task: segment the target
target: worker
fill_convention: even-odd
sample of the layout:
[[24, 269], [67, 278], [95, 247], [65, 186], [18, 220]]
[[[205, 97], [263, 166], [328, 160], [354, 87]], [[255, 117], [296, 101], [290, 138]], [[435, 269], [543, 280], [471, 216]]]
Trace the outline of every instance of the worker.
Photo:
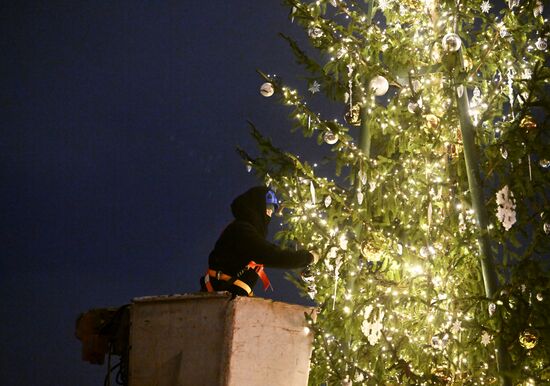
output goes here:
[[250, 189], [236, 198], [231, 204], [231, 208], [234, 219], [223, 231], [209, 256], [207, 273], [200, 279], [201, 291], [229, 291], [235, 296], [253, 296], [253, 289], [259, 278], [262, 282], [265, 290], [271, 286], [263, 267], [284, 268], [285, 269], [302, 268], [317, 260], [317, 254], [302, 250], [295, 251], [281, 248], [274, 244], [267, 241], [268, 225], [272, 216], [279, 208], [280, 204], [274, 192], [267, 187], [259, 186]]

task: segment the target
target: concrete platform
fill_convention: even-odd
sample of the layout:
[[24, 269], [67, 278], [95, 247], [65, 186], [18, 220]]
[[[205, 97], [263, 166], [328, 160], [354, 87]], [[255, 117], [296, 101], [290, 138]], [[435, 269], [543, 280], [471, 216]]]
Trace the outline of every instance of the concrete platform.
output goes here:
[[315, 316], [312, 308], [259, 298], [237, 297], [233, 301], [227, 293], [198, 294], [135, 298], [130, 307], [130, 341], [129, 386], [307, 386], [313, 337], [308, 328], [304, 313]]

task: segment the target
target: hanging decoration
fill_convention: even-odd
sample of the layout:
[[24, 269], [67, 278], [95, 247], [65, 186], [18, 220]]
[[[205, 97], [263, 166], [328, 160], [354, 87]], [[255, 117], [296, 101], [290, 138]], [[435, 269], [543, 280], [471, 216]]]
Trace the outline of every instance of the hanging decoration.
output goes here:
[[508, 152], [505, 148], [501, 147], [500, 150], [501, 155], [503, 159], [507, 159], [508, 157]]
[[446, 346], [449, 338], [449, 335], [445, 333], [441, 333], [443, 334], [434, 335], [431, 340], [431, 343], [434, 348], [439, 350], [443, 350]]
[[462, 42], [460, 38], [457, 34], [453, 33], [448, 33], [443, 37], [442, 42], [443, 49], [448, 52], [455, 52], [459, 50], [461, 48]]
[[271, 97], [274, 93], [274, 88], [272, 83], [268, 82], [262, 84], [260, 90], [261, 95], [265, 97]]
[[514, 94], [513, 83], [513, 79], [516, 74], [515, 68], [511, 67], [510, 67], [507, 72], [507, 76], [508, 80], [507, 82], [508, 86], [508, 96], [510, 104], [510, 108], [512, 117], [513, 120], [515, 117], [515, 115], [513, 107], [514, 103]]
[[490, 304], [489, 302], [488, 308], [489, 316], [493, 316], [496, 311], [496, 307], [497, 307], [495, 303], [491, 302]]
[[526, 131], [527, 132], [531, 132], [535, 129], [537, 128], [537, 124], [533, 117], [530, 115], [525, 115], [520, 122], [520, 127]]
[[458, 85], [456, 88], [458, 98], [461, 98], [463, 96], [464, 92], [464, 86], [462, 85]]
[[359, 205], [362, 205], [364, 199], [364, 195], [361, 190], [358, 190], [357, 195], [357, 201]]
[[379, 311], [378, 317], [374, 316], [371, 319], [370, 317], [374, 308], [372, 305], [368, 305], [364, 312], [364, 320], [361, 329], [364, 335], [366, 336], [369, 343], [372, 346], [376, 345], [380, 339], [383, 327], [382, 321], [384, 317], [384, 311]]
[[484, 13], [488, 13], [492, 7], [489, 1], [490, 0], [484, 0], [481, 5], [481, 11]]
[[491, 343], [493, 337], [486, 331], [484, 331], [481, 336], [481, 343], [485, 346], [486, 346]]
[[316, 39], [320, 38], [324, 36], [324, 33], [322, 29], [317, 25], [312, 25], [308, 30], [308, 34], [312, 39]]
[[547, 40], [544, 38], [539, 37], [537, 41], [536, 40], [535, 45], [538, 50], [545, 51], [547, 48]]
[[334, 311], [335, 307], [337, 295], [337, 291], [339, 278], [339, 271], [343, 263], [342, 258], [341, 256], [338, 256], [335, 261], [334, 276], [334, 284], [333, 301], [332, 308]]
[[477, 126], [479, 122], [480, 111], [482, 102], [480, 89], [476, 86], [473, 91], [472, 97], [470, 103], [470, 112], [474, 126]]
[[533, 12], [534, 17], [537, 17], [542, 15], [543, 14], [544, 6], [542, 1], [541, 0], [537, 0], [534, 7]]
[[508, 231], [516, 221], [516, 214], [515, 210], [516, 206], [514, 196], [512, 191], [508, 187], [506, 184], [500, 191], [496, 193], [496, 202], [498, 206], [497, 211], [497, 218], [502, 224], [506, 231]]
[[426, 121], [427, 126], [431, 129], [435, 129], [439, 126], [440, 120], [436, 115], [432, 114], [426, 114], [424, 117]]
[[314, 94], [320, 91], [320, 84], [315, 80], [310, 86], [308, 89], [312, 94]]
[[355, 104], [345, 113], [344, 118], [347, 123], [353, 126], [360, 126], [361, 124], [360, 111], [360, 106], [359, 104]]
[[532, 349], [537, 345], [539, 337], [539, 334], [537, 330], [532, 328], [528, 328], [521, 333], [519, 337], [519, 341], [522, 347], [528, 350]]
[[327, 209], [331, 204], [332, 202], [332, 199], [330, 195], [327, 195], [324, 200], [324, 204]]
[[316, 203], [316, 194], [315, 187], [312, 181], [310, 181], [310, 187], [311, 201], [312, 205], [315, 205]]
[[369, 83], [369, 88], [373, 91], [376, 96], [381, 96], [387, 93], [387, 92], [389, 88], [389, 84], [386, 78], [382, 76], [378, 75], [373, 78]]
[[338, 142], [339, 138], [337, 134], [336, 134], [331, 131], [326, 131], [323, 136], [323, 138], [324, 142], [330, 145], [332, 145]]

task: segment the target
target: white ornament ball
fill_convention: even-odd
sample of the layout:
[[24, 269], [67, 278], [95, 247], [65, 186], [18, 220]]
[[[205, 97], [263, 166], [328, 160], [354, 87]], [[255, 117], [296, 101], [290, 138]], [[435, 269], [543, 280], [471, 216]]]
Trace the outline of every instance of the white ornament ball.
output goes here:
[[536, 40], [535, 45], [538, 50], [545, 51], [547, 48], [547, 43], [546, 39], [545, 39], [539, 37], [537, 41]]
[[369, 87], [369, 88], [374, 91], [375, 96], [380, 96], [385, 95], [389, 88], [389, 84], [387, 80], [387, 79], [382, 76], [379, 75], [370, 80]]
[[274, 88], [272, 84], [268, 82], [265, 83], [261, 85], [260, 91], [261, 95], [265, 97], [269, 97], [273, 95], [274, 93]]
[[543, 225], [543, 229], [545, 233], [545, 234], [550, 235], [550, 223], [544, 223]]
[[546, 159], [542, 159], [539, 161], [539, 165], [543, 168], [546, 169], [550, 168], [550, 160]]
[[330, 145], [332, 145], [338, 142], [338, 135], [330, 131], [328, 131], [324, 133], [323, 138], [326, 143]]
[[457, 34], [453, 33], [448, 33], [443, 37], [442, 42], [443, 47], [445, 51], [454, 52], [458, 51], [461, 47], [462, 43], [460, 38]]

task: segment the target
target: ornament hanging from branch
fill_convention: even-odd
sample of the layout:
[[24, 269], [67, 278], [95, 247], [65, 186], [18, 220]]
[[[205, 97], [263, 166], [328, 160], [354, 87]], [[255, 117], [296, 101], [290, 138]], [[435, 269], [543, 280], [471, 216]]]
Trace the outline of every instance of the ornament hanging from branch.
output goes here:
[[536, 48], [541, 51], [546, 51], [547, 47], [547, 40], [544, 38], [539, 37], [537, 41], [535, 43]]
[[367, 338], [369, 345], [373, 346], [377, 344], [382, 334], [383, 325], [382, 321], [384, 317], [384, 312], [380, 310], [378, 317], [374, 316], [371, 319], [371, 315], [374, 308], [372, 305], [368, 305], [365, 309], [364, 314], [364, 320], [362, 324], [361, 329], [363, 333]]
[[519, 341], [522, 347], [528, 350], [532, 349], [537, 345], [539, 337], [539, 334], [537, 330], [532, 328], [529, 328], [525, 330], [520, 334]]
[[455, 52], [459, 50], [461, 48], [462, 42], [460, 38], [457, 34], [453, 33], [448, 33], [443, 37], [442, 42], [443, 49], [448, 52]]
[[497, 211], [497, 218], [502, 224], [506, 231], [508, 231], [516, 221], [516, 214], [515, 210], [516, 206], [514, 197], [513, 192], [509, 190], [508, 185], [505, 185], [500, 191], [496, 193], [496, 202], [498, 206]]
[[364, 199], [364, 195], [361, 190], [358, 190], [357, 195], [357, 201], [359, 205], [362, 205]]
[[436, 115], [432, 114], [426, 114], [424, 117], [426, 121], [426, 125], [431, 129], [435, 129], [439, 126], [440, 120]]
[[339, 138], [337, 134], [336, 134], [331, 131], [326, 131], [323, 136], [323, 139], [327, 144], [332, 145], [338, 142]]
[[369, 88], [373, 91], [375, 96], [381, 96], [386, 94], [389, 88], [389, 84], [387, 79], [385, 77], [378, 75], [373, 78], [369, 83]]
[[310, 187], [311, 201], [312, 205], [315, 205], [316, 203], [316, 194], [315, 187], [312, 181], [310, 183]]
[[312, 25], [308, 30], [308, 34], [312, 39], [316, 39], [320, 38], [324, 36], [324, 33], [322, 29], [317, 25]]
[[360, 111], [360, 106], [359, 104], [355, 104], [345, 113], [344, 118], [347, 123], [353, 126], [360, 126], [361, 124]]
[[272, 83], [268, 82], [262, 84], [260, 90], [261, 95], [265, 97], [271, 97], [274, 93], [274, 88]]
[[315, 93], [320, 91], [320, 84], [315, 80], [310, 86], [308, 89], [312, 94], [316, 94]]
[[541, 0], [537, 0], [537, 1], [533, 10], [533, 13], [534, 17], [537, 17], [543, 14], [544, 6]]
[[489, 13], [490, 10], [492, 6], [491, 5], [489, 1], [490, 0], [484, 0], [481, 5], [481, 11], [484, 13]]
[[485, 346], [486, 346], [491, 343], [493, 337], [486, 331], [484, 331], [481, 337], [481, 343]]

